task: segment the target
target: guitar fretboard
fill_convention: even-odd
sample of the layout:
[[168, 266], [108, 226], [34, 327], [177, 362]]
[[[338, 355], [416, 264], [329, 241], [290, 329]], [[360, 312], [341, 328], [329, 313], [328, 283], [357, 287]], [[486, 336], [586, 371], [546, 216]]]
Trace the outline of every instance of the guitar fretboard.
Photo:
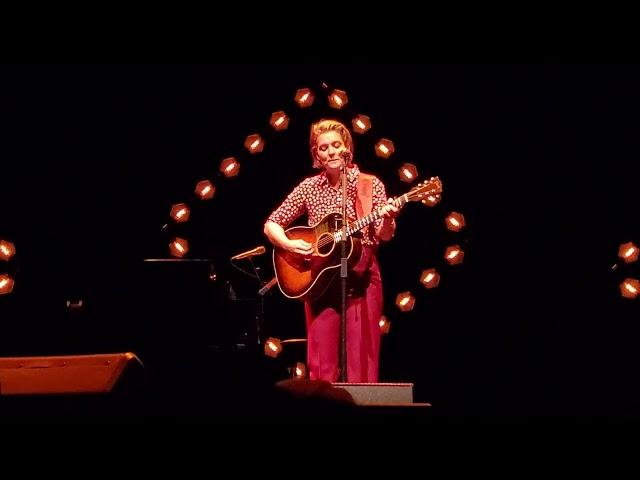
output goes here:
[[[380, 210], [376, 210], [348, 225], [346, 231], [347, 238], [373, 222], [381, 218], [381, 214]], [[394, 206], [399, 207], [408, 202], [408, 195], [406, 194], [397, 198], [392, 202]], [[342, 233], [341, 230], [334, 233], [335, 242], [341, 241]]]

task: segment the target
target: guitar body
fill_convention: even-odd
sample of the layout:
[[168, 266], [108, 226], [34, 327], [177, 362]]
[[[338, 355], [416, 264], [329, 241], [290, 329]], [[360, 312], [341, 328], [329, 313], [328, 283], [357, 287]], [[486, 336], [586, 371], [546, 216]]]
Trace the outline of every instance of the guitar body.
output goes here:
[[[273, 253], [274, 268], [280, 289], [285, 296], [295, 299], [314, 300], [321, 296], [340, 272], [341, 254], [341, 247], [339, 242], [334, 242], [333, 233], [341, 229], [341, 214], [333, 213], [326, 216], [316, 225], [312, 227], [299, 226], [290, 228], [285, 231], [288, 238], [305, 240], [313, 245], [314, 253], [308, 256], [292, 253], [276, 247]], [[359, 239], [349, 235], [347, 239], [347, 249], [348, 267], [354, 267], [360, 259], [362, 252], [362, 247]]]

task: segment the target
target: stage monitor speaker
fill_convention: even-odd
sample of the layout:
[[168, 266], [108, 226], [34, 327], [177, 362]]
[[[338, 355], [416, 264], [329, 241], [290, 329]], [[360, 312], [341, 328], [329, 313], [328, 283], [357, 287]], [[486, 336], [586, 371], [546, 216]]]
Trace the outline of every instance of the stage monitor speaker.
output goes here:
[[0, 395], [27, 395], [50, 394], [107, 393], [112, 391], [117, 385], [121, 377], [128, 371], [141, 368], [142, 364], [136, 355], [129, 352], [123, 353], [64, 356], [17, 357], [0, 358]]
[[413, 404], [413, 383], [333, 383], [332, 385], [337, 388], [346, 390], [353, 398], [356, 404], [361, 405], [406, 405]]

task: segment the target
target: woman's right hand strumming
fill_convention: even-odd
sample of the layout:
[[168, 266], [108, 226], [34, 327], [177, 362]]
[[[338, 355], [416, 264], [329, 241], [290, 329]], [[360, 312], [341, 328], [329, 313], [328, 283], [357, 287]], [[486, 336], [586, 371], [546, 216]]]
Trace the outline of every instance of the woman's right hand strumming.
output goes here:
[[292, 239], [294, 240], [289, 240], [284, 248], [289, 252], [304, 255], [311, 255], [313, 252], [313, 246], [312, 244], [301, 239]]
[[289, 239], [286, 234], [283, 228], [275, 222], [267, 221], [264, 227], [264, 232], [271, 242], [272, 244], [289, 252], [304, 255], [311, 255], [313, 252], [313, 245], [301, 239]]

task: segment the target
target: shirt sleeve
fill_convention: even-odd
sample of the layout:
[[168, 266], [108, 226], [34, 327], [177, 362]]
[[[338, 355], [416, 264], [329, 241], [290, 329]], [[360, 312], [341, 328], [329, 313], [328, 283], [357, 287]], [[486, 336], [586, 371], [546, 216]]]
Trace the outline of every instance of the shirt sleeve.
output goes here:
[[294, 189], [277, 209], [272, 212], [268, 219], [268, 220], [276, 223], [285, 228], [293, 221], [306, 212], [305, 193], [305, 182], [303, 182], [294, 188]]

